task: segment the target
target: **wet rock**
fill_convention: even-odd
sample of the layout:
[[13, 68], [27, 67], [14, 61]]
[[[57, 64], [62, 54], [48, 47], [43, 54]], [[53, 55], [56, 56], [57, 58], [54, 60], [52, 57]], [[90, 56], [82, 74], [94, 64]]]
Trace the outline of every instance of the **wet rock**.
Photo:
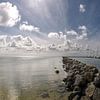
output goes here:
[[73, 90], [74, 91], [81, 91], [80, 87], [79, 86], [75, 86]]
[[63, 93], [67, 90], [66, 89], [64, 85], [59, 85], [57, 89], [57, 92], [59, 93]]
[[83, 76], [78, 74], [74, 77], [77, 77], [75, 79], [74, 86], [85, 86], [86, 82], [84, 78], [82, 77]]
[[[67, 58], [68, 57], [63, 57], [64, 69], [67, 74], [68, 74], [66, 78], [63, 79], [65, 80], [63, 80], [66, 86], [66, 89], [71, 92], [71, 93], [68, 98], [68, 100], [98, 100], [95, 98], [96, 93], [95, 88], [100, 88], [100, 74], [96, 74], [100, 72], [99, 71], [96, 67], [91, 65], [87, 65], [83, 63], [82, 63], [79, 61]], [[92, 99], [93, 95], [95, 99]], [[95, 91], [95, 95], [94, 92], [94, 90]], [[100, 90], [99, 92], [97, 94], [99, 94]]]
[[95, 87], [93, 83], [92, 83], [87, 86], [89, 87], [87, 87], [85, 92], [86, 96], [91, 98], [92, 97], [95, 90]]
[[73, 77], [74, 75], [74, 74], [73, 70], [69, 70], [67, 78], [68, 77]]
[[65, 84], [67, 82], [67, 78], [64, 78], [63, 81]]
[[90, 98], [86, 96], [82, 96], [80, 100], [92, 100]]
[[64, 69], [66, 65], [64, 63], [63, 67]]
[[39, 95], [43, 98], [49, 98], [50, 97], [48, 92], [44, 92]]
[[100, 74], [98, 73], [94, 80], [94, 85], [99, 88], [100, 88]]
[[79, 97], [81, 96], [77, 95], [71, 100], [79, 100], [81, 98]]
[[68, 91], [72, 91], [73, 89], [73, 81], [69, 81], [66, 83], [66, 87]]
[[80, 97], [80, 92], [74, 91], [75, 92], [71, 92], [68, 97], [68, 100], [81, 100], [79, 99]]
[[96, 88], [93, 95], [93, 100], [100, 100], [100, 88]]
[[93, 68], [92, 71], [94, 74], [98, 73], [98, 69], [97, 68]]
[[80, 72], [79, 71], [75, 71], [75, 75], [79, 74]]
[[71, 90], [73, 89], [74, 78], [73, 73], [69, 73], [71, 74], [68, 74], [67, 78], [66, 78], [62, 81], [65, 81], [66, 88], [70, 88], [68, 89]]
[[54, 69], [57, 69], [57, 67], [54, 67]]
[[57, 70], [55, 72], [56, 74], [60, 74], [58, 73], [61, 71]]
[[85, 80], [88, 82], [92, 82], [94, 78], [94, 76], [93, 72], [85, 72], [84, 75]]

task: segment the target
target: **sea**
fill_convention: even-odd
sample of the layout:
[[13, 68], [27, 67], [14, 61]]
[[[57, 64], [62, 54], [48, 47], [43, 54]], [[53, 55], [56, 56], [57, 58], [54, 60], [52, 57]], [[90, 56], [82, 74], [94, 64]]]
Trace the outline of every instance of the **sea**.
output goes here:
[[[49, 57], [36, 58], [28, 57], [0, 57], [0, 100], [45, 100], [66, 100], [66, 94], [63, 94], [63, 95], [57, 91], [57, 87], [61, 84], [63, 84], [62, 81], [66, 76], [66, 74], [63, 69], [62, 64], [63, 66], [62, 60], [62, 56], [58, 56], [52, 57], [53, 56]], [[85, 63], [97, 66], [99, 69], [100, 67], [100, 59], [88, 58], [74, 58], [72, 59], [76, 59]], [[59, 70], [59, 74], [55, 73], [56, 70]]]

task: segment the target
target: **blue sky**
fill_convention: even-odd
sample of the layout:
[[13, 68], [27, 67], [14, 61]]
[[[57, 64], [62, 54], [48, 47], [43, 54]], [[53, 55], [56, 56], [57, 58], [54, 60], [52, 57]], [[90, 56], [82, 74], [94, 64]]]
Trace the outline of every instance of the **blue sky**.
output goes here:
[[[19, 13], [21, 16], [21, 20], [17, 24], [12, 27], [10, 27], [0, 26], [0, 34], [8, 34], [12, 35], [19, 34], [25, 34], [23, 32], [19, 30], [19, 25], [23, 23], [23, 21], [27, 21], [29, 24], [39, 28], [41, 30], [41, 34], [47, 34], [50, 32], [57, 32], [61, 31], [64, 32], [66, 28], [66, 30], [72, 29], [77, 31], [79, 26], [81, 26], [83, 25], [87, 27], [88, 33], [88, 39], [96, 40], [96, 38], [99, 42], [100, 36], [99, 30], [100, 28], [100, 8], [99, 3], [100, 5], [100, 0], [0, 0], [0, 3], [5, 2], [9, 2], [13, 4], [14, 5], [16, 5], [19, 11]], [[84, 5], [85, 12], [80, 12], [80, 4]], [[39, 36], [40, 34], [37, 32], [32, 32], [33, 37], [35, 35]], [[27, 32], [26, 33], [27, 35]]]

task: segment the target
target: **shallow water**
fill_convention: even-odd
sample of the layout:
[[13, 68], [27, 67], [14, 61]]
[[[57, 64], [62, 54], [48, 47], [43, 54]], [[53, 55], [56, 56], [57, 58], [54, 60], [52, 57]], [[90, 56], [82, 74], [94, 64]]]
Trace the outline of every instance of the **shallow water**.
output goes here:
[[[63, 71], [62, 64], [62, 59], [61, 57], [45, 58], [36, 58], [38, 59], [31, 58], [27, 58], [9, 57], [1, 57], [0, 60], [0, 100], [40, 100], [44, 99], [39, 95], [45, 91], [49, 93], [50, 97], [46, 98], [46, 100], [57, 100], [57, 98], [61, 95], [57, 94], [57, 93], [56, 89], [59, 84], [64, 77], [65, 76], [65, 72]], [[60, 73], [58, 74], [55, 73], [56, 68], [57, 69], [60, 70]]]

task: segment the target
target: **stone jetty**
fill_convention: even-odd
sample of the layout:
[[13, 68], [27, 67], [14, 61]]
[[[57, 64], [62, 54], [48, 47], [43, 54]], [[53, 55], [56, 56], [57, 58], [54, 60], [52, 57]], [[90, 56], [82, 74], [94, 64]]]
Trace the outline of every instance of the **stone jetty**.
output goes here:
[[64, 64], [63, 66], [64, 70], [67, 74], [66, 78], [63, 79], [63, 83], [64, 81], [66, 91], [69, 92], [68, 100], [100, 100], [100, 73], [99, 71], [95, 66], [91, 65], [87, 65], [81, 62], [74, 59], [71, 59], [67, 57], [63, 57], [63, 64]]

